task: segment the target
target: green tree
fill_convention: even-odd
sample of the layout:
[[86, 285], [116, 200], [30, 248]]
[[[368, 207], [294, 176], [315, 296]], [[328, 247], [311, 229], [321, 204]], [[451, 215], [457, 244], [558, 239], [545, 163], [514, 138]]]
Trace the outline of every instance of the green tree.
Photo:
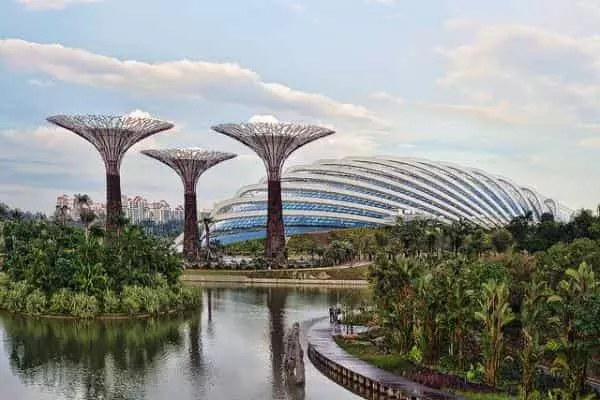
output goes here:
[[496, 229], [491, 235], [491, 243], [494, 249], [498, 253], [504, 253], [508, 251], [513, 244], [514, 240], [510, 232], [506, 229]]
[[554, 353], [553, 368], [562, 375], [564, 386], [563, 393], [567, 400], [576, 400], [583, 394], [587, 372], [587, 368], [592, 349], [598, 345], [597, 339], [600, 334], [600, 296], [599, 285], [595, 278], [595, 272], [584, 262], [575, 269], [566, 269], [565, 274], [565, 279], [561, 280], [558, 286], [558, 294], [556, 303], [556, 309], [561, 325], [561, 334], [559, 338], [549, 343], [549, 347]]
[[513, 321], [515, 317], [511, 310], [508, 302], [509, 296], [508, 285], [504, 282], [497, 282], [492, 280], [483, 284], [479, 305], [480, 310], [475, 312], [475, 317], [482, 323], [481, 341], [482, 355], [484, 360], [485, 376], [486, 383], [490, 385], [496, 385], [497, 374], [503, 353], [505, 341], [504, 340], [503, 328], [508, 324]]
[[546, 349], [544, 337], [548, 337], [548, 331], [554, 321], [552, 317], [547, 303], [558, 299], [553, 295], [546, 282], [542, 282], [532, 281], [525, 284], [525, 295], [520, 310], [519, 320], [521, 327], [521, 333], [523, 344], [520, 354], [520, 360], [523, 368], [521, 388], [522, 398], [528, 400], [532, 397], [534, 390], [534, 379], [535, 369], [541, 361]]

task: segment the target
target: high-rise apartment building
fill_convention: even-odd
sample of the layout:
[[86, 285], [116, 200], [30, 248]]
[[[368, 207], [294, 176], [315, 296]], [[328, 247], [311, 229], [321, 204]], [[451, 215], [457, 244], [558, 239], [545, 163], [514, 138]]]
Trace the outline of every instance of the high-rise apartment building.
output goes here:
[[[183, 221], [183, 217], [184, 211], [181, 205], [173, 208], [164, 200], [154, 201], [152, 202], [138, 195], [133, 197], [122, 196], [122, 208], [124, 216], [133, 224], [140, 224], [145, 221], [151, 221], [158, 224], [163, 224], [172, 221]], [[57, 211], [63, 212], [71, 219], [75, 221], [79, 221], [79, 206], [78, 208], [76, 197], [64, 194], [57, 197], [56, 206]], [[89, 206], [100, 218], [106, 214], [106, 204], [91, 201]]]

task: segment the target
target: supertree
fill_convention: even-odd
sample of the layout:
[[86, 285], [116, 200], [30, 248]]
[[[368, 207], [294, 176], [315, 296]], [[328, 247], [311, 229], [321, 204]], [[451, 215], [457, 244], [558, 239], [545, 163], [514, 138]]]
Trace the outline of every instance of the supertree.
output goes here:
[[179, 149], [145, 150], [142, 153], [163, 163], [175, 170], [182, 180], [184, 187], [184, 233], [183, 250], [185, 255], [188, 260], [195, 260], [197, 257], [197, 252], [199, 237], [197, 210], [196, 188], [199, 177], [208, 169], [226, 160], [236, 157], [236, 154], [207, 150], [195, 148]]
[[175, 125], [171, 123], [151, 118], [136, 116], [133, 114], [121, 116], [99, 115], [59, 115], [48, 117], [46, 121], [71, 131], [91, 143], [99, 152], [105, 164], [106, 176], [106, 225], [107, 231], [117, 232], [119, 226], [122, 213], [120, 175], [120, 167], [125, 153], [136, 143], [154, 134], [170, 129]]
[[267, 225], [265, 245], [265, 257], [270, 267], [278, 267], [284, 264], [285, 260], [284, 250], [285, 244], [281, 191], [281, 174], [284, 162], [294, 151], [309, 143], [334, 133], [331, 129], [320, 126], [273, 122], [252, 122], [237, 124], [220, 124], [211, 128], [216, 131], [239, 141], [254, 150], [263, 161], [267, 170], [268, 188], [267, 217]]

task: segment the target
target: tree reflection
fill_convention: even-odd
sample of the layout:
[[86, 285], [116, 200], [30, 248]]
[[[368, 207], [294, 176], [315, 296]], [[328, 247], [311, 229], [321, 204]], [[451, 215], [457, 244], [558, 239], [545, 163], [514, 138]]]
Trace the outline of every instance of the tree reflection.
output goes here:
[[272, 287], [267, 289], [267, 305], [270, 323], [270, 341], [271, 359], [273, 379], [273, 398], [281, 398], [284, 394], [283, 377], [284, 336], [285, 324], [285, 309], [287, 297], [289, 291], [283, 288]]
[[[185, 344], [178, 327], [186, 320], [180, 316], [145, 320], [91, 321], [38, 320], [6, 315], [0, 317], [6, 333], [5, 345], [10, 358], [11, 369], [27, 385], [43, 385], [60, 391], [61, 397], [93, 399], [145, 398], [145, 384], [150, 375], [157, 373], [155, 364], [170, 347], [181, 348]], [[189, 324], [198, 323], [199, 316], [194, 316]]]

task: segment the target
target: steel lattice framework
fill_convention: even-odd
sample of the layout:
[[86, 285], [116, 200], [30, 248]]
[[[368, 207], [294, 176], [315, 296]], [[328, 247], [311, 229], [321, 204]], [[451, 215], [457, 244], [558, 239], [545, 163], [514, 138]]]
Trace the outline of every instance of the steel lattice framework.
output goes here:
[[213, 130], [226, 135], [250, 147], [263, 161], [267, 170], [268, 186], [267, 233], [265, 244], [265, 256], [270, 265], [281, 265], [284, 261], [284, 255], [285, 239], [282, 210], [281, 187], [281, 172], [286, 159], [296, 150], [309, 143], [335, 133], [333, 130], [321, 126], [285, 123], [255, 122], [257, 123], [225, 124], [214, 126]]
[[199, 237], [197, 210], [196, 188], [198, 180], [203, 173], [210, 168], [222, 162], [236, 157], [236, 154], [217, 151], [212, 151], [199, 148], [185, 148], [180, 149], [144, 150], [142, 153], [161, 162], [175, 170], [180, 177], [184, 186], [184, 253], [188, 259], [192, 260], [196, 259]]
[[91, 115], [56, 115], [47, 118], [47, 121], [61, 127], [71, 131], [91, 143], [99, 152], [105, 164], [107, 181], [107, 229], [115, 230], [122, 212], [120, 178], [120, 167], [125, 153], [136, 143], [154, 134], [170, 129], [175, 125], [171, 123], [151, 118], [144, 118], [133, 116]]

